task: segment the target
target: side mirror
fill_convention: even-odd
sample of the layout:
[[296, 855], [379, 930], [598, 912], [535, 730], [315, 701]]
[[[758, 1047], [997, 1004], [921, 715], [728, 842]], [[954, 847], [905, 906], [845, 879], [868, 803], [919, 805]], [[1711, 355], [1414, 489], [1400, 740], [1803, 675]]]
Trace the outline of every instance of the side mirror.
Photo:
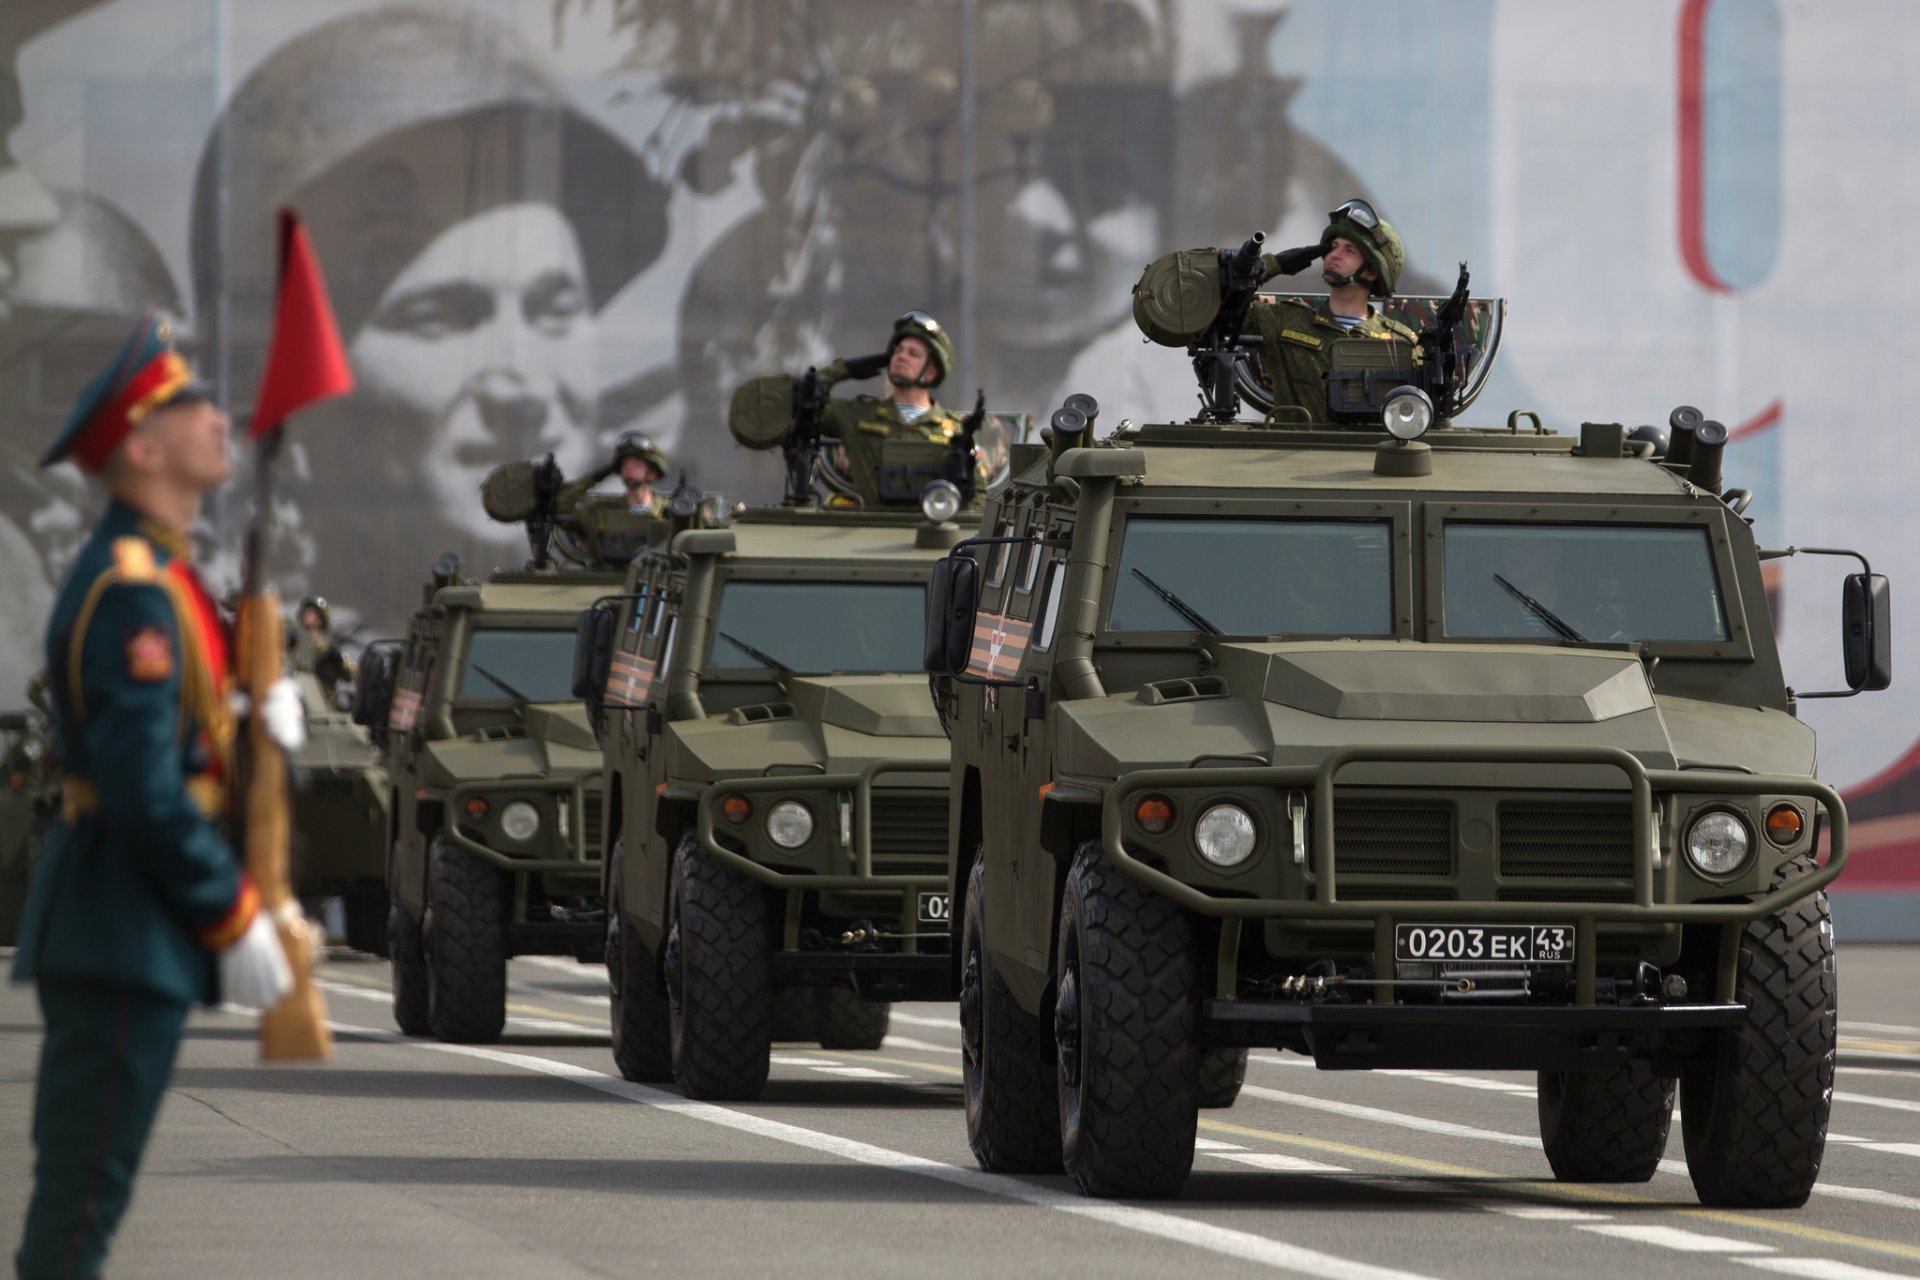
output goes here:
[[350, 716], [352, 723], [371, 728], [385, 728], [394, 689], [397, 652], [395, 648], [369, 645], [362, 655], [354, 687]]
[[1883, 575], [1868, 573], [1849, 574], [1843, 581], [1843, 648], [1846, 682], [1854, 691], [1877, 691], [1890, 686], [1892, 660], [1890, 590], [1888, 579]]
[[927, 590], [924, 669], [932, 674], [959, 675], [965, 671], [970, 660], [978, 597], [978, 564], [970, 555], [956, 552], [935, 562]]
[[610, 667], [617, 618], [614, 609], [605, 605], [596, 605], [580, 612], [577, 619], [571, 675], [571, 692], [575, 698], [589, 702], [599, 699], [605, 688]]

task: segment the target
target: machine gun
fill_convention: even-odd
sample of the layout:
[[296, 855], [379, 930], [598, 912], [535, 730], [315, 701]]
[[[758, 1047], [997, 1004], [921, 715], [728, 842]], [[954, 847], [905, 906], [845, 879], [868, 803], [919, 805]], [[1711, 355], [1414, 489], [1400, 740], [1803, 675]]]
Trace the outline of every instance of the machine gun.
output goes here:
[[1455, 290], [1436, 312], [1432, 323], [1422, 328], [1415, 342], [1419, 353], [1420, 385], [1433, 402], [1436, 421], [1446, 422], [1461, 408], [1470, 362], [1472, 346], [1466, 323], [1470, 274], [1464, 260], [1460, 265]]
[[977, 433], [984, 424], [987, 414], [984, 389], [977, 390], [976, 403], [971, 412], [962, 420], [960, 429], [950, 440], [949, 480], [959, 489], [961, 509], [972, 503], [977, 493], [979, 482], [978, 451], [976, 441]]
[[1219, 291], [1220, 299], [1217, 314], [1200, 339], [1189, 348], [1202, 390], [1202, 419], [1217, 422], [1232, 422], [1238, 415], [1239, 399], [1235, 386], [1236, 357], [1252, 344], [1240, 334], [1261, 279], [1260, 262], [1264, 233], [1256, 232], [1236, 250], [1218, 250]]
[[813, 486], [813, 480], [822, 444], [823, 418], [829, 390], [815, 367], [809, 367], [806, 372], [792, 379], [792, 416], [790, 428], [781, 442], [786, 466], [785, 505], [803, 507], [816, 505], [817, 499]]
[[564, 482], [564, 476], [551, 451], [532, 471], [532, 509], [526, 518], [525, 525], [532, 557], [531, 568], [544, 569], [551, 565], [550, 547], [552, 536], [558, 523], [557, 499]]

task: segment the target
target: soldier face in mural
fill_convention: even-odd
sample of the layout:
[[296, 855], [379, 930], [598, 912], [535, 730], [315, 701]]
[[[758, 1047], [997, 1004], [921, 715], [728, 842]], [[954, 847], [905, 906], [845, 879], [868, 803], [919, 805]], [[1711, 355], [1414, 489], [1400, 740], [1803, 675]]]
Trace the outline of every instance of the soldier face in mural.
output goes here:
[[395, 276], [348, 347], [363, 395], [378, 399], [395, 419], [411, 419], [423, 447], [420, 475], [449, 522], [480, 538], [498, 538], [503, 527], [488, 521], [474, 497], [487, 472], [502, 460], [553, 455], [566, 474], [580, 474], [593, 457], [594, 413], [599, 394], [595, 326], [578, 234], [550, 203], [522, 202], [489, 211], [443, 231]]

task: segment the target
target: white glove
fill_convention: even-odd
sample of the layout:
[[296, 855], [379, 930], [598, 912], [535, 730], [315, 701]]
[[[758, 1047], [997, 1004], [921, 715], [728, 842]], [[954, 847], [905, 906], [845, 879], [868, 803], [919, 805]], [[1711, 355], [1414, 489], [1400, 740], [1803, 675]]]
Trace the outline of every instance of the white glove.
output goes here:
[[282, 676], [270, 685], [260, 707], [260, 715], [268, 736], [286, 753], [298, 752], [306, 743], [306, 714], [304, 702], [297, 683], [291, 678]]
[[258, 1011], [271, 1010], [293, 989], [294, 978], [270, 916], [260, 909], [241, 938], [218, 953], [220, 993], [224, 1003]]

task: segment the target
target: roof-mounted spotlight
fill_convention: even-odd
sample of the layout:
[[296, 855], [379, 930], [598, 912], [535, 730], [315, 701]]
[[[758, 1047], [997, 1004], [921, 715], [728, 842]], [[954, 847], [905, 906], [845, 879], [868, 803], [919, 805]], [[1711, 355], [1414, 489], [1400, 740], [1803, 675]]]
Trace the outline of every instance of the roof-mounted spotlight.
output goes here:
[[1417, 440], [1427, 432], [1435, 419], [1435, 408], [1428, 394], [1417, 387], [1409, 385], [1397, 388], [1388, 394], [1382, 409], [1382, 418], [1387, 431], [1398, 440], [1405, 442]]
[[930, 521], [940, 523], [952, 520], [957, 514], [962, 504], [962, 496], [958, 486], [944, 479], [932, 481], [922, 491], [920, 503], [923, 514]]

